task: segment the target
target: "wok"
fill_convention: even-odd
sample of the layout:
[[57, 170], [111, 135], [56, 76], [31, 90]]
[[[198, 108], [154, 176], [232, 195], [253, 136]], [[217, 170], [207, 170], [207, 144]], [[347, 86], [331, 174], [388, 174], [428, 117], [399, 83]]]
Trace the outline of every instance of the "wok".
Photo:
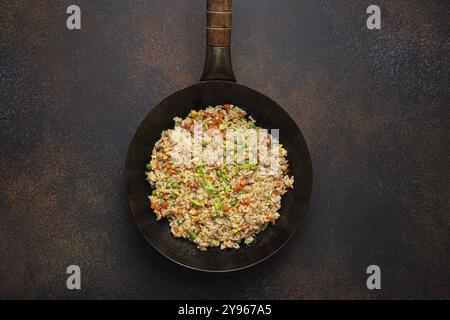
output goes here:
[[[126, 178], [129, 207], [136, 222], [145, 239], [161, 254], [179, 264], [192, 269], [214, 272], [222, 272], [242, 269], [256, 264], [270, 257], [284, 245], [300, 227], [302, 219], [307, 209], [311, 194], [312, 184], [312, 168], [309, 150], [300, 130], [285, 110], [275, 102], [263, 94], [247, 87], [236, 83], [232, 67], [230, 50], [231, 32], [232, 0], [207, 0], [207, 45], [205, 67], [200, 82], [170, 95], [150, 111], [137, 130], [130, 145], [126, 164]], [[162, 131], [174, 127], [173, 117], [186, 117], [191, 109], [205, 108], [211, 105], [220, 105], [228, 103], [240, 106], [257, 121], [258, 126], [270, 129], [275, 128], [279, 129], [279, 139], [288, 152], [287, 158], [290, 165], [289, 174], [295, 176], [294, 188], [289, 190], [282, 198], [279, 219], [259, 234], [253, 244], [241, 246], [239, 250], [233, 249], [221, 250], [217, 248], [211, 248], [206, 251], [199, 251], [192, 242], [172, 236], [167, 221], [156, 221], [147, 197], [152, 191], [145, 177], [145, 165], [149, 160], [154, 144], [160, 137]]]

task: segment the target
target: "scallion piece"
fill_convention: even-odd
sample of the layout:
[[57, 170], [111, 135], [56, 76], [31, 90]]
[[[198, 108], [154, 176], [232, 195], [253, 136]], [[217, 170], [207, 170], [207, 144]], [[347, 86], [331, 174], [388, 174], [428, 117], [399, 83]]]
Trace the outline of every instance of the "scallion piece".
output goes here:
[[236, 198], [232, 198], [230, 202], [230, 205], [233, 206], [234, 206], [238, 203], [238, 199]]
[[200, 201], [193, 199], [189, 199], [192, 204], [197, 207], [203, 207], [203, 203]]
[[216, 199], [214, 202], [214, 206], [216, 210], [220, 210], [223, 209], [224, 204], [223, 203], [220, 199]]

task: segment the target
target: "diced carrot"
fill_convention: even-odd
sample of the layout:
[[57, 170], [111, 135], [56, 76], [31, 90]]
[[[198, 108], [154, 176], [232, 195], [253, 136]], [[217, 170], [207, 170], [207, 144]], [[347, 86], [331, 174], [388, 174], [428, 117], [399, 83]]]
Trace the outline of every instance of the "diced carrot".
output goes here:
[[227, 212], [231, 209], [227, 206], [224, 206], [222, 210], [225, 212]]
[[235, 190], [238, 192], [240, 192], [244, 187], [247, 182], [245, 178], [243, 179], [236, 185]]
[[152, 201], [151, 204], [151, 208], [154, 210], [156, 210], [160, 207], [159, 206], [157, 201]]
[[243, 199], [241, 202], [243, 205], [249, 205], [250, 203], [250, 199], [248, 198]]
[[193, 216], [197, 216], [202, 212], [200, 210], [196, 210], [192, 213]]
[[169, 205], [167, 201], [164, 201], [163, 203], [162, 201], [161, 208], [166, 209], [170, 206]]
[[195, 189], [197, 189], [199, 188], [199, 185], [195, 182], [191, 183], [187, 186], [192, 190]]
[[173, 229], [176, 234], [178, 234], [180, 231], [179, 227], [175, 226]]
[[271, 137], [269, 135], [267, 142], [267, 147], [270, 148], [272, 143]]
[[212, 116], [208, 113], [206, 111], [203, 115], [203, 119], [206, 120], [210, 118]]
[[168, 163], [165, 166], [165, 167], [170, 175], [172, 175], [172, 176], [177, 174], [177, 171], [172, 168], [172, 164]]
[[217, 126], [219, 126], [221, 124], [222, 120], [218, 118], [217, 118], [213, 120], [213, 124]]
[[183, 123], [182, 128], [183, 128], [189, 131], [192, 131], [193, 129], [193, 123], [192, 119], [189, 118]]
[[182, 128], [190, 131], [190, 129], [191, 125], [187, 123], [184, 123], [182, 126]]

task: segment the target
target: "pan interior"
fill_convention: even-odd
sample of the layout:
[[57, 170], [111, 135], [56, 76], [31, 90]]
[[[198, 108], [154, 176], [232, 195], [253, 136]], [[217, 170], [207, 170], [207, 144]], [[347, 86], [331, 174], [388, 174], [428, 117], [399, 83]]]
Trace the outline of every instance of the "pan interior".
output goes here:
[[[303, 136], [295, 123], [279, 105], [266, 96], [244, 86], [229, 82], [217, 81], [210, 81], [197, 84], [179, 91], [168, 97], [153, 109], [140, 125], [130, 145], [126, 167], [129, 207], [144, 237], [161, 253], [175, 262], [190, 268], [206, 271], [230, 271], [244, 268], [255, 264], [269, 257], [284, 245], [299, 227], [309, 202], [312, 185], [312, 170], [309, 152]], [[226, 103], [234, 104], [242, 108], [257, 121], [257, 125], [269, 129], [280, 129], [280, 143], [284, 145], [288, 153], [287, 157], [290, 165], [289, 175], [295, 176], [294, 188], [289, 190], [282, 198], [279, 219], [256, 237], [256, 241], [250, 245], [244, 245], [239, 249], [221, 250], [217, 248], [210, 248], [206, 251], [199, 251], [191, 241], [172, 237], [167, 220], [156, 221], [147, 197], [152, 191], [145, 177], [145, 166], [149, 159], [155, 142], [160, 138], [161, 132], [174, 126], [173, 118], [177, 116], [184, 118], [193, 109], [199, 109]]]

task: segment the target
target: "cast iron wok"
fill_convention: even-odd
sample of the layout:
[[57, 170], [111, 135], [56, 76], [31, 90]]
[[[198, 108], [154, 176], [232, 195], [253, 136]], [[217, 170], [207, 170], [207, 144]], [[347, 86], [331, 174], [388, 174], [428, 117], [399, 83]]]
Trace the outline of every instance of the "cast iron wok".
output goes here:
[[[307, 145], [298, 127], [286, 112], [275, 102], [261, 93], [236, 83], [231, 65], [230, 51], [231, 33], [231, 0], [207, 0], [207, 50], [205, 67], [201, 82], [172, 94], [151, 110], [139, 127], [130, 145], [126, 166], [126, 176], [129, 207], [142, 234], [153, 247], [163, 255], [177, 263], [186, 267], [202, 271], [221, 272], [239, 270], [256, 264], [273, 255], [287, 242], [298, 229], [309, 204], [312, 186], [312, 165]], [[240, 106], [256, 119], [258, 126], [270, 129], [274, 128], [279, 129], [280, 143], [284, 145], [288, 153], [287, 157], [290, 165], [289, 174], [295, 176], [294, 188], [289, 190], [281, 199], [280, 218], [257, 236], [255, 243], [248, 245], [242, 245], [240, 250], [212, 248], [201, 252], [194, 243], [180, 238], [173, 238], [167, 220], [157, 221], [149, 203], [148, 196], [152, 191], [145, 177], [145, 166], [148, 162], [155, 142], [159, 139], [162, 131], [174, 127], [173, 117], [186, 117], [190, 110], [227, 103]]]

